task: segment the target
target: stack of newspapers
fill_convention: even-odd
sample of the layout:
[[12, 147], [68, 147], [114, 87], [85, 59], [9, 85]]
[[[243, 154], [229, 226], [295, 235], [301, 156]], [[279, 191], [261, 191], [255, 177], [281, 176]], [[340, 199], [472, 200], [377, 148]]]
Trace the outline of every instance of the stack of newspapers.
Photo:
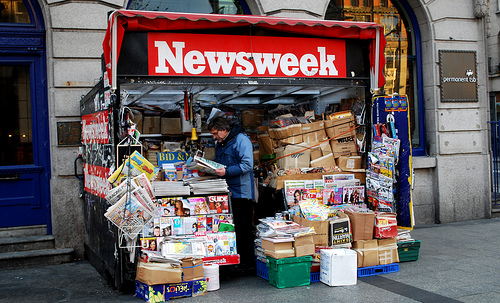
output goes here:
[[157, 181], [153, 181], [152, 184], [154, 194], [156, 197], [171, 196], [186, 196], [190, 195], [190, 187], [183, 184], [183, 182], [177, 182]]
[[227, 183], [225, 179], [217, 178], [213, 179], [213, 178], [198, 179], [194, 178], [196, 179], [191, 179], [187, 181], [194, 195], [198, 195], [211, 194], [229, 192]]
[[157, 208], [153, 202], [153, 198], [152, 187], [145, 173], [122, 183], [109, 191], [106, 199], [111, 206], [107, 210], [104, 216], [121, 230], [130, 238], [134, 238], [143, 228], [146, 223], [152, 220]]

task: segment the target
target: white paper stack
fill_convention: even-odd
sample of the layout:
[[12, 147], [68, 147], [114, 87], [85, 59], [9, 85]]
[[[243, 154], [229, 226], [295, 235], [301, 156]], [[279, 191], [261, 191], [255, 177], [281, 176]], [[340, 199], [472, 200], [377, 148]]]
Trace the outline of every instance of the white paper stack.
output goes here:
[[189, 196], [190, 194], [190, 187], [183, 184], [183, 182], [158, 181], [153, 181], [152, 184], [153, 189], [155, 197], [174, 196]]
[[218, 179], [193, 180], [189, 180], [188, 183], [194, 195], [214, 194], [218, 193], [222, 193], [229, 192], [227, 183], [225, 179], [216, 178]]

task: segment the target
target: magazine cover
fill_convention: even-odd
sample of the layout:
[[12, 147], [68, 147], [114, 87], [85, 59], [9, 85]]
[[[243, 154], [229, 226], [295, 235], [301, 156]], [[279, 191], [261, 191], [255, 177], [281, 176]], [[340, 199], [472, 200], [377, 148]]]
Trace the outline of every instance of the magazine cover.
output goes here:
[[306, 190], [303, 188], [289, 188], [285, 190], [286, 198], [286, 202], [288, 207], [297, 206], [302, 200], [302, 194], [303, 190]]
[[183, 234], [183, 230], [182, 219], [184, 218], [178, 217], [172, 217], [174, 218], [170, 218], [171, 222], [172, 230], [173, 235], [181, 235]]
[[207, 232], [212, 232], [213, 230], [213, 216], [209, 215], [207, 215], [206, 218], [206, 228]]
[[195, 208], [192, 210], [194, 210], [193, 215], [208, 214], [209, 212], [209, 208], [206, 201], [205, 197], [194, 197], [192, 198], [188, 198], [190, 205], [191, 208]]
[[229, 196], [227, 195], [210, 195], [206, 198], [208, 199], [209, 207], [209, 213], [212, 214], [216, 214], [229, 213]]
[[203, 234], [205, 234], [207, 231], [207, 220], [206, 216], [197, 216], [197, 226], [198, 224], [197, 232]]
[[189, 216], [191, 212], [190, 205], [189, 201], [186, 199], [181, 199], [179, 200], [174, 200], [174, 212], [175, 216], [180, 216], [185, 217]]
[[[363, 204], [364, 202], [364, 186], [351, 186], [349, 187], [344, 187], [343, 189], [344, 193], [344, 203], [355, 204]], [[346, 198], [348, 202], [346, 202]]]
[[323, 196], [322, 203], [325, 205], [334, 205], [335, 203], [335, 188], [325, 188], [327, 189], [323, 189]]
[[193, 235], [196, 231], [197, 232], [198, 225], [197, 224], [197, 218], [195, 217], [184, 217], [183, 219], [182, 217], [183, 234], [189, 235]]
[[144, 237], [150, 237], [154, 236], [154, 220], [151, 220], [150, 222], [146, 224], [143, 228], [142, 233]]
[[157, 199], [161, 201], [161, 206], [163, 207], [170, 206], [175, 207], [175, 204], [177, 200], [182, 200], [182, 197], [164, 197], [166, 198]]
[[325, 188], [329, 188], [338, 187], [337, 185], [337, 181], [344, 180], [351, 180], [355, 178], [354, 174], [335, 174], [331, 175], [323, 175], [324, 187]]
[[146, 238], [140, 238], [141, 244], [141, 249], [143, 250], [158, 251], [158, 247], [157, 238], [155, 237], [148, 237]]
[[152, 164], [138, 152], [134, 151], [130, 157], [119, 167], [114, 171], [108, 179], [111, 184], [116, 186], [120, 184], [129, 175], [133, 177], [139, 176], [140, 174], [145, 173], [149, 181], [154, 175], [154, 165]]
[[172, 229], [171, 222], [170, 218], [166, 217], [161, 217], [160, 220], [160, 235], [163, 237], [172, 235]]
[[237, 253], [236, 248], [236, 238], [234, 232], [225, 232], [223, 233], [212, 233], [206, 235], [207, 239], [206, 248], [206, 256], [209, 257], [216, 256], [233, 255]]
[[318, 200], [322, 200], [323, 198], [320, 191], [319, 191], [315, 189], [309, 189], [305, 188], [307, 189], [302, 189], [302, 194], [301, 198], [302, 200], [309, 199], [316, 199], [321, 198]]
[[175, 207], [171, 206], [163, 206], [165, 207], [160, 207], [160, 213], [162, 217], [167, 217], [176, 215], [175, 214]]

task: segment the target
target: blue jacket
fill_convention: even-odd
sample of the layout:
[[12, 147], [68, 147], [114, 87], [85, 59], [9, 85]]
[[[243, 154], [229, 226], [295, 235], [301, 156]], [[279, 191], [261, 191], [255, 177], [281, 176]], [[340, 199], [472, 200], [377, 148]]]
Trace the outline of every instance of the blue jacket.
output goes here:
[[238, 125], [233, 125], [232, 129], [222, 143], [216, 143], [215, 154], [214, 160], [226, 166], [226, 172], [225, 176], [229, 189], [232, 194], [232, 198], [242, 198], [254, 200], [255, 196], [254, 189], [253, 166], [253, 146], [248, 136], [242, 132], [242, 128]]

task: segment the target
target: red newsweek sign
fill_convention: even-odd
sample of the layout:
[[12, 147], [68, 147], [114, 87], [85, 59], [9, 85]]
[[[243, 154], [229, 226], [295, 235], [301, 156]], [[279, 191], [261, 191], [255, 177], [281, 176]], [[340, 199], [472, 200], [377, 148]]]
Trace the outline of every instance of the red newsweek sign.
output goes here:
[[262, 77], [307, 77], [320, 78], [325, 77], [346, 78], [346, 53], [344, 40], [335, 39], [300, 38], [280, 37], [194, 34], [166, 33], [149, 32], [148, 37], [148, 65], [149, 75], [160, 76], [211, 76]]

